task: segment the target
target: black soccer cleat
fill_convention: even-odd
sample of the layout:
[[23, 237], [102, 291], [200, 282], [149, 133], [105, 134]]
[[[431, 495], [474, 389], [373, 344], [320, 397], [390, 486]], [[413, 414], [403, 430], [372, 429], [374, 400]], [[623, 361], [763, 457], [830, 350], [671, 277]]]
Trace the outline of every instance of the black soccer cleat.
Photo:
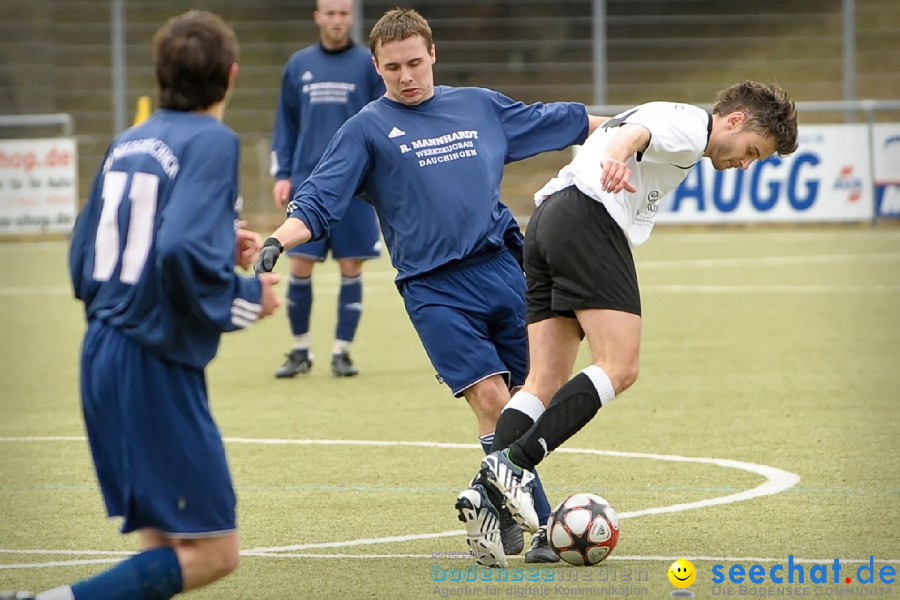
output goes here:
[[552, 548], [549, 543], [547, 529], [545, 524], [533, 535], [530, 550], [525, 554], [524, 563], [554, 563], [559, 562], [560, 558]]
[[522, 528], [515, 520], [506, 508], [503, 507], [499, 509], [500, 515], [500, 535], [504, 552], [508, 556], [520, 554], [524, 548], [524, 537]]
[[347, 351], [342, 353], [332, 355], [332, 372], [335, 377], [349, 377], [358, 375], [358, 370], [354, 365]]
[[275, 378], [290, 378], [294, 377], [298, 374], [305, 374], [310, 372], [312, 365], [312, 357], [307, 349], [294, 349], [287, 355], [287, 359], [284, 364], [275, 371]]

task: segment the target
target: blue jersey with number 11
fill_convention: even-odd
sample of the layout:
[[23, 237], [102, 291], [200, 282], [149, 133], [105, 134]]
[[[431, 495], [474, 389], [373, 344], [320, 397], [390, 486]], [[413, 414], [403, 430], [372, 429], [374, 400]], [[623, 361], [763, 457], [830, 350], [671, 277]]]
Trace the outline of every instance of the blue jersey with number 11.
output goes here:
[[236, 236], [234, 226], [237, 215], [239, 142], [236, 134], [212, 116], [159, 109], [147, 121], [120, 134], [111, 145], [94, 182], [91, 194], [75, 225], [70, 246], [69, 267], [76, 298], [84, 300], [88, 322], [101, 321], [170, 361], [201, 369], [215, 356], [221, 332], [243, 328], [259, 318], [261, 287], [256, 277], [240, 277], [234, 272]]

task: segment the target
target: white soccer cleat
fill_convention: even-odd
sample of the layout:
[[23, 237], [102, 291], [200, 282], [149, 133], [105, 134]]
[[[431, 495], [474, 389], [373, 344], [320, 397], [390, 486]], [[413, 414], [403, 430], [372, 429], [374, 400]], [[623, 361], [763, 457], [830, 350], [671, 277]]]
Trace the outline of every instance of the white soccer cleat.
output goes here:
[[504, 552], [500, 534], [500, 523], [499, 512], [489, 499], [483, 485], [474, 482], [471, 487], [464, 490], [459, 494], [455, 506], [459, 513], [458, 518], [464, 523], [467, 534], [467, 543], [476, 562], [480, 565], [492, 568], [496, 567], [503, 568], [507, 567], [507, 558]]
[[534, 486], [535, 475], [530, 471], [521, 468], [513, 464], [506, 455], [505, 451], [499, 451], [486, 455], [481, 464], [481, 475], [487, 483], [497, 490], [504, 498], [506, 507], [522, 528], [530, 533], [536, 533], [539, 528], [538, 518], [535, 510], [532, 491]]

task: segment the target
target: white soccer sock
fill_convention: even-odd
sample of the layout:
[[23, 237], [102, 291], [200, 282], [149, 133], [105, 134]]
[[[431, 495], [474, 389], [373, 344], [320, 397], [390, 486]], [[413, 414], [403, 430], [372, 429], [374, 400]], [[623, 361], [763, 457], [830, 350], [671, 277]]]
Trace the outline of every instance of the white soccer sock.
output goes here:
[[309, 332], [294, 336], [294, 340], [293, 347], [294, 350], [308, 350], [310, 347], [310, 336]]
[[530, 417], [532, 421], [536, 421], [544, 411], [545, 407], [539, 398], [531, 393], [520, 390], [514, 394], [510, 400], [504, 407], [501, 412], [508, 410], [516, 410]]
[[344, 340], [335, 339], [333, 346], [332, 354], [335, 355], [346, 353], [349, 353], [350, 347], [351, 349], [352, 342]]
[[36, 600], [75, 600], [70, 586], [66, 585], [39, 593], [35, 596]]
[[614, 387], [607, 373], [600, 367], [596, 365], [590, 365], [581, 371], [590, 379], [599, 395], [601, 406], [604, 406], [613, 400], [616, 395]]

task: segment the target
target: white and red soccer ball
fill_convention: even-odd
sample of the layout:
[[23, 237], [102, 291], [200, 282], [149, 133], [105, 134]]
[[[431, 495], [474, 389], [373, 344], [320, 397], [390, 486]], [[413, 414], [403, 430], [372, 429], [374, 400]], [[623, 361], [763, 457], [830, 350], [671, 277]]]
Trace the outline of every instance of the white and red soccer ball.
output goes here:
[[618, 542], [619, 532], [619, 520], [615, 510], [608, 501], [597, 495], [586, 493], [578, 493], [570, 496], [561, 502], [554, 510], [548, 522], [548, 536], [551, 547], [564, 561], [574, 565], [587, 566], [598, 564], [610, 555]]

